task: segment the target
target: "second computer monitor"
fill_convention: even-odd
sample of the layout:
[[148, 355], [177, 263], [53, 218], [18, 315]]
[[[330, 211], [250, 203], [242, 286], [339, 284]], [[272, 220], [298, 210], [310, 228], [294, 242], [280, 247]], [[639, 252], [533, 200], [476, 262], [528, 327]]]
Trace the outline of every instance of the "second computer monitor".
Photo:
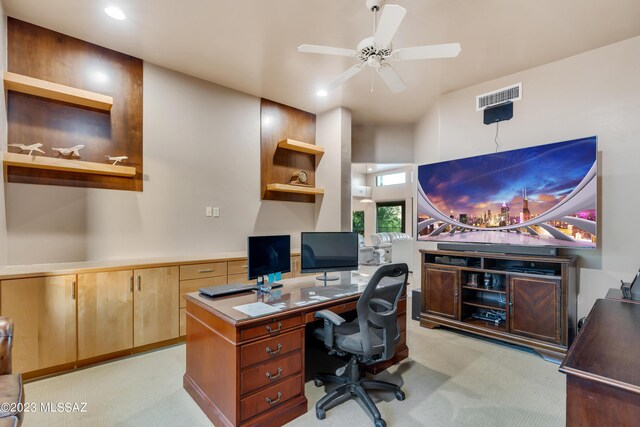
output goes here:
[[290, 235], [280, 235], [278, 236], [254, 236], [248, 237], [248, 278], [252, 280], [269, 274], [290, 272]]
[[325, 273], [336, 271], [349, 271], [358, 269], [358, 234], [354, 232], [303, 232], [301, 235], [301, 273], [310, 273], [319, 272], [325, 275], [317, 277], [320, 280], [337, 280], [337, 277], [328, 277]]

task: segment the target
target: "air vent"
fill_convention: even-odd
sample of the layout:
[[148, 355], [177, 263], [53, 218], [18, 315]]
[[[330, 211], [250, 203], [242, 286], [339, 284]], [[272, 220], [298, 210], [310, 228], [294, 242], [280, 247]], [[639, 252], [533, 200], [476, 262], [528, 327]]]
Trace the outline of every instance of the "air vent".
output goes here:
[[481, 111], [488, 107], [510, 101], [516, 101], [522, 99], [522, 83], [517, 83], [517, 84], [481, 95], [476, 97], [476, 111]]

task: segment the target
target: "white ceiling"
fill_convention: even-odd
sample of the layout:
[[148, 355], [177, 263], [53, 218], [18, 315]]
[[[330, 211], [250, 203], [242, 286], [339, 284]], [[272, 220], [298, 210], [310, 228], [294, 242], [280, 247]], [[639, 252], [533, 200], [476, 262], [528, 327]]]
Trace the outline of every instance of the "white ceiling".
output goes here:
[[398, 164], [386, 163], [351, 163], [352, 171], [358, 173], [365, 174], [375, 173], [389, 170], [396, 169], [407, 166], [412, 166], [412, 164], [408, 164], [402, 163]]
[[[151, 62], [257, 96], [267, 98], [316, 113], [338, 106], [345, 106], [353, 111], [354, 122], [413, 122], [420, 118], [430, 103], [440, 94], [547, 63], [635, 36], [640, 35], [640, 0], [389, 0], [406, 8], [408, 13], [394, 40], [394, 48], [460, 41], [463, 51], [457, 59], [408, 61], [393, 65], [410, 89], [400, 94], [392, 95], [377, 77], [374, 81], [374, 92], [370, 93], [371, 76], [364, 71], [325, 98], [317, 98], [314, 91], [354, 64], [354, 59], [297, 53], [296, 46], [305, 43], [354, 48], [361, 39], [371, 35], [373, 18], [362, 0], [245, 0], [239, 1], [225, 0], [2, 0], [8, 15], [135, 56]], [[107, 17], [102, 10], [109, 5], [118, 5], [129, 18], [120, 22]]]

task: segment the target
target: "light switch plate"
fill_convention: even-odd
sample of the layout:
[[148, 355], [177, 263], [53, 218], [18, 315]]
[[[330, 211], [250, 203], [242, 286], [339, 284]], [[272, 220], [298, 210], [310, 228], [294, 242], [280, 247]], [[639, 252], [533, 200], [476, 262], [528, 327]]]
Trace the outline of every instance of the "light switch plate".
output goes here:
[[211, 207], [206, 207], [205, 210], [205, 214], [208, 218], [209, 217], [213, 216], [213, 208]]
[[218, 217], [220, 217], [220, 211], [219, 207], [214, 207], [213, 210], [213, 216], [217, 218]]

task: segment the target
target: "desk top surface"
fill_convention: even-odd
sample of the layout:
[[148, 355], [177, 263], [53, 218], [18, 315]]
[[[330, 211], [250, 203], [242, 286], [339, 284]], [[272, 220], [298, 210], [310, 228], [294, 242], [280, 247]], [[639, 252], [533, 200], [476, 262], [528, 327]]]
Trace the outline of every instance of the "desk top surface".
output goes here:
[[[223, 297], [211, 298], [197, 292], [186, 294], [186, 298], [196, 302], [221, 315], [234, 325], [240, 323], [271, 316], [303, 311], [329, 304], [336, 304], [342, 300], [346, 302], [357, 298], [364, 290], [370, 279], [370, 273], [359, 272], [353, 272], [331, 273], [330, 275], [339, 277], [338, 281], [329, 281], [325, 287], [324, 282], [316, 279], [314, 275], [282, 280], [283, 288], [273, 289], [268, 293], [255, 292], [255, 291]], [[251, 316], [235, 308], [240, 306], [257, 302], [266, 304], [279, 310], [274, 313], [268, 313], [263, 315]], [[379, 286], [383, 288], [397, 285], [402, 281], [391, 278], [383, 278]]]
[[638, 393], [640, 392], [640, 305], [612, 300], [598, 299], [591, 311], [583, 327], [576, 338], [559, 370], [570, 375], [575, 375]]

